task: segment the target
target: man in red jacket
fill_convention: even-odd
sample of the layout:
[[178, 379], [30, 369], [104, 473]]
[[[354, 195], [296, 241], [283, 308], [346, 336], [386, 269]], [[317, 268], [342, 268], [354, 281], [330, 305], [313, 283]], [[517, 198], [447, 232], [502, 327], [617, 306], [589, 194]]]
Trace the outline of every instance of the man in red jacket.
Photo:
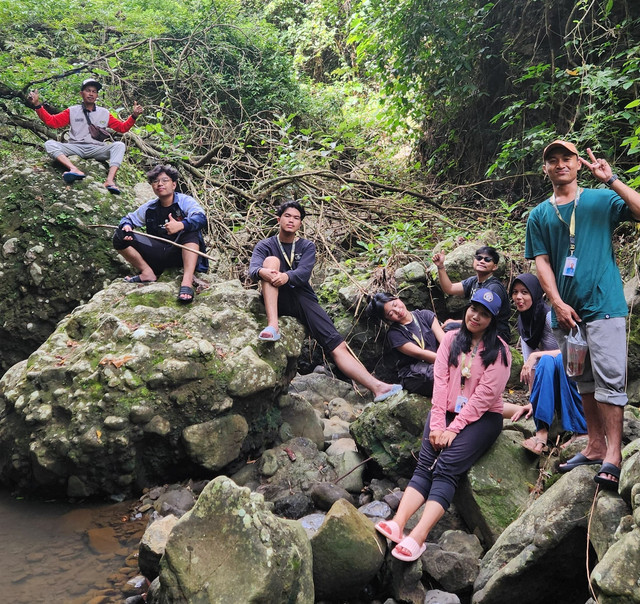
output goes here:
[[107, 109], [96, 105], [96, 101], [102, 85], [94, 79], [89, 78], [82, 83], [81, 90], [82, 103], [72, 106], [53, 116], [42, 106], [37, 89], [29, 93], [28, 98], [40, 119], [49, 127], [58, 128], [69, 126], [68, 142], [62, 143], [55, 140], [46, 140], [45, 149], [50, 156], [62, 164], [67, 170], [63, 175], [63, 179], [70, 184], [85, 177], [85, 173], [70, 161], [69, 156], [74, 155], [83, 158], [91, 158], [109, 162], [109, 170], [104, 185], [111, 194], [121, 194], [115, 183], [115, 175], [124, 158], [125, 144], [119, 141], [96, 139], [94, 126], [103, 129], [108, 127], [123, 134], [132, 128], [138, 116], [143, 112], [143, 109], [135, 100], [131, 116], [123, 122], [112, 116]]

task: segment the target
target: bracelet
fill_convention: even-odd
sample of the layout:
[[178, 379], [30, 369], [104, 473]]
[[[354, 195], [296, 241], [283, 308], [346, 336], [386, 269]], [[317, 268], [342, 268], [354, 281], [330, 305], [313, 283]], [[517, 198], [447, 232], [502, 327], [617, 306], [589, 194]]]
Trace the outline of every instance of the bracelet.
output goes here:
[[41, 103], [38, 105], [34, 105], [34, 110], [37, 110], [43, 107], [43, 104]]
[[611, 187], [611, 186], [615, 181], [619, 179], [618, 175], [614, 174], [613, 174], [609, 180], [605, 183], [607, 187]]
[[445, 269], [444, 265], [443, 267], [437, 267], [438, 271], [443, 270]]

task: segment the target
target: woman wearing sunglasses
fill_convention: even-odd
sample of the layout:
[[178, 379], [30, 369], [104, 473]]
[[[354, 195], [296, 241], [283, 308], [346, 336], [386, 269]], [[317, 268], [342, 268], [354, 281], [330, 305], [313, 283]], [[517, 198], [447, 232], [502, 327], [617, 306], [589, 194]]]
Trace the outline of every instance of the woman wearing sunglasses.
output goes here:
[[522, 407], [513, 415], [512, 421], [517, 421], [524, 413], [529, 418], [532, 413], [536, 427], [536, 434], [522, 443], [523, 447], [537, 455], [546, 452], [549, 428], [557, 411], [563, 430], [579, 435], [587, 432], [586, 424], [580, 396], [575, 383], [567, 378], [558, 345], [551, 328], [550, 307], [543, 301], [543, 291], [537, 277], [526, 272], [516, 277], [510, 287], [510, 294], [518, 313], [517, 331], [520, 335], [524, 362], [520, 378], [530, 389], [530, 405]]
[[370, 302], [367, 310], [370, 315], [391, 324], [387, 333], [387, 342], [396, 354], [396, 367], [399, 379], [404, 389], [411, 393], [431, 396], [433, 389], [433, 368], [439, 343], [444, 338], [444, 332], [434, 312], [427, 310], [419, 310], [409, 311], [401, 299], [390, 294], [382, 292], [374, 295]]
[[[393, 556], [404, 561], [415, 561], [425, 550], [425, 540], [451, 503], [460, 477], [491, 447], [501, 431], [503, 406], [502, 393], [509, 378], [511, 359], [509, 348], [498, 335], [496, 317], [500, 311], [501, 300], [495, 293], [486, 289], [478, 289], [472, 296], [460, 329], [446, 333], [437, 352], [434, 371], [434, 388], [431, 411], [427, 417], [417, 467], [401, 501], [393, 520], [380, 522], [375, 526], [379, 532], [397, 544], [392, 551]], [[424, 503], [424, 510], [418, 523], [408, 535], [404, 535], [405, 524]]]

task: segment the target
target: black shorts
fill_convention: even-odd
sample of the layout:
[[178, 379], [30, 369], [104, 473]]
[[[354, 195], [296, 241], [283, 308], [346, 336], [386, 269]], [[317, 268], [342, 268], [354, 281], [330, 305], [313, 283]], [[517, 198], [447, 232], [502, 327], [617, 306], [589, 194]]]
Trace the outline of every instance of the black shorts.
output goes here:
[[[174, 245], [150, 238], [143, 234], [136, 232], [126, 232], [121, 229], [117, 229], [114, 234], [113, 239], [113, 245], [115, 250], [121, 250], [128, 247], [132, 247], [139, 252], [145, 261], [151, 268], [157, 277], [167, 268], [177, 268], [183, 266], [182, 255], [182, 250]], [[198, 231], [180, 232], [174, 242], [184, 245], [188, 243], [194, 243], [199, 244]], [[123, 238], [131, 233], [134, 236], [132, 242]]]
[[279, 316], [293, 316], [305, 325], [313, 338], [329, 353], [336, 349], [344, 340], [335, 327], [329, 316], [314, 297], [306, 292], [285, 285], [279, 288], [278, 303], [278, 310]]

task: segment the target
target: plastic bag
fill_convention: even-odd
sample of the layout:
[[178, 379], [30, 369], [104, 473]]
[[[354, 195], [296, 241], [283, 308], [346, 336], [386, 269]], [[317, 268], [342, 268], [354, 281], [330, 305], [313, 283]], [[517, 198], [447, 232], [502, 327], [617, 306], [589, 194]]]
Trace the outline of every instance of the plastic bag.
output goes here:
[[583, 337], [580, 326], [573, 327], [567, 337], [566, 335], [566, 352], [567, 356], [566, 373], [568, 377], [576, 377], [582, 375], [584, 370], [585, 361], [588, 349], [587, 343]]

